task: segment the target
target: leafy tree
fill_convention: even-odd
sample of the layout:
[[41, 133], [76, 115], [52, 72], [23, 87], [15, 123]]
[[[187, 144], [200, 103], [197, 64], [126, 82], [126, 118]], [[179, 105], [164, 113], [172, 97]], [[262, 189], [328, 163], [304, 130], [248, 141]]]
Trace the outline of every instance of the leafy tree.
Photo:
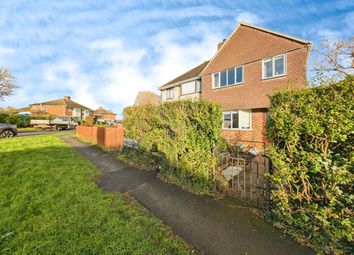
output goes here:
[[137, 106], [146, 105], [148, 104], [157, 105], [160, 103], [160, 99], [159, 96], [152, 92], [148, 91], [141, 91], [137, 94], [134, 105]]
[[0, 68], [0, 100], [3, 100], [5, 96], [6, 97], [14, 94], [15, 89], [18, 88], [15, 84], [15, 78], [7, 68], [1, 67]]

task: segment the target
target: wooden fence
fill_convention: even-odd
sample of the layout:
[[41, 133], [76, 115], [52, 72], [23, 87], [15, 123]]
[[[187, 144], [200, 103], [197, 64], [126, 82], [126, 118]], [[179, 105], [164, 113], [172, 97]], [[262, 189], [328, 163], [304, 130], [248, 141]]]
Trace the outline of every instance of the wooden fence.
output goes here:
[[109, 127], [89, 126], [77, 126], [76, 131], [77, 136], [79, 137], [87, 140], [104, 146], [108, 148], [119, 148], [123, 147], [124, 139], [123, 125], [118, 125], [116, 126]]

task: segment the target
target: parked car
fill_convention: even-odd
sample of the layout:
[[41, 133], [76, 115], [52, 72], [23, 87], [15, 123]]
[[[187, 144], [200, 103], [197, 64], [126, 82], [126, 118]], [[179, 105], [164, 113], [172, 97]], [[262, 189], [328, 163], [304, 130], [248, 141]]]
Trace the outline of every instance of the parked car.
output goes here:
[[17, 135], [17, 127], [15, 125], [0, 123], [0, 139], [3, 138], [8, 138], [13, 137]]

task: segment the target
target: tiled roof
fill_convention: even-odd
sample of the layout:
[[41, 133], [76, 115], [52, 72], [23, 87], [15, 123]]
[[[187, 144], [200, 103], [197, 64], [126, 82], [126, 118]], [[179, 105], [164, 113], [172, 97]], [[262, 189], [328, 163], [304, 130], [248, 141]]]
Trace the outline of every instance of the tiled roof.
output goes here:
[[93, 110], [76, 102], [70, 99], [64, 99], [66, 98], [62, 99], [55, 100], [39, 103], [30, 104], [33, 105], [39, 104], [46, 105], [57, 105], [66, 106], [74, 108], [79, 108], [88, 110], [92, 111]]
[[191, 69], [185, 73], [172, 80], [165, 84], [159, 87], [160, 90], [171, 87], [173, 84], [187, 80], [198, 76], [205, 67], [209, 62], [210, 61], [206, 61], [201, 64]]
[[97, 108], [99, 109], [93, 111], [94, 116], [95, 115], [100, 114], [107, 114], [116, 115], [116, 114], [107, 110], [102, 107]]
[[20, 108], [13, 110], [14, 113], [25, 112], [26, 112], [30, 111], [30, 107], [22, 107], [24, 108]]

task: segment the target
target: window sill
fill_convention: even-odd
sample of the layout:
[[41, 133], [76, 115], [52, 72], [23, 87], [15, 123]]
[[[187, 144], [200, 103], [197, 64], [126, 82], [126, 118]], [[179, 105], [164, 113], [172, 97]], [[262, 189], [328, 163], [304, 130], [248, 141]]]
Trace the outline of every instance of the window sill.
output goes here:
[[271, 77], [262, 77], [262, 80], [268, 80], [275, 79], [279, 78], [286, 77], [286, 74], [282, 74], [284, 75], [280, 75]]
[[252, 131], [255, 129], [246, 129], [232, 128], [222, 128], [222, 130], [229, 131]]
[[244, 84], [244, 82], [240, 82], [242, 83], [238, 83], [226, 86], [216, 88], [212, 88], [212, 90], [215, 90], [227, 88], [239, 86]]
[[194, 93], [181, 94], [181, 96], [184, 96], [197, 94], [201, 94], [201, 92], [192, 92]]

